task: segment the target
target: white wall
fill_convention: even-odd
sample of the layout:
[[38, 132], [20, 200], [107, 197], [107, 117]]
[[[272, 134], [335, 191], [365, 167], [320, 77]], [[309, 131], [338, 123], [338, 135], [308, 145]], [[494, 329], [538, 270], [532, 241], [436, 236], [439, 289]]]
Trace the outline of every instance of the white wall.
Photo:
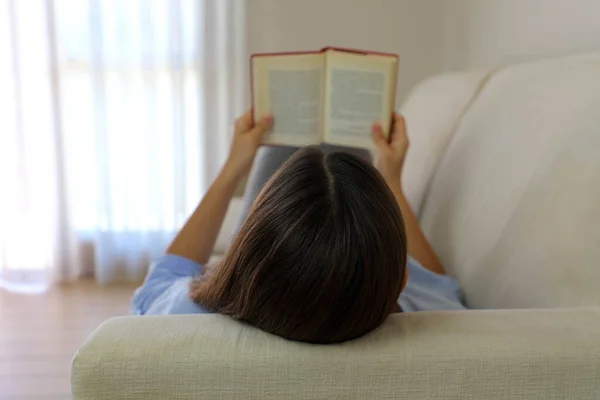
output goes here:
[[400, 54], [398, 93], [398, 105], [411, 87], [425, 77], [442, 71], [443, 65], [442, 37], [443, 33], [443, 5], [436, 0], [247, 0], [248, 20], [248, 47], [250, 52], [313, 50], [330, 45], [396, 53]]
[[444, 65], [446, 70], [495, 66], [548, 56], [562, 55], [595, 50], [600, 50], [600, 0], [445, 0]]
[[247, 0], [248, 51], [255, 52], [310, 50], [329, 45], [377, 50], [400, 54], [400, 62], [397, 105], [401, 102], [412, 86], [428, 76], [448, 70], [488, 67], [546, 57], [587, 51], [600, 50], [600, 0]]

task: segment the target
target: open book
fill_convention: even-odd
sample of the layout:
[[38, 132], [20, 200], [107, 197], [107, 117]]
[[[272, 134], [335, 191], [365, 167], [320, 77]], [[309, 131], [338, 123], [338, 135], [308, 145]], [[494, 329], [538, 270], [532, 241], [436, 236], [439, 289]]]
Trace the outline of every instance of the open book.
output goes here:
[[397, 55], [333, 48], [325, 48], [316, 52], [254, 54], [251, 58], [252, 98], [255, 121], [270, 113], [274, 116], [274, 125], [265, 140], [265, 144], [299, 146], [324, 143], [346, 146], [372, 148], [372, 141], [370, 132], [373, 122], [380, 122], [385, 133], [389, 132], [394, 105], [398, 59]]

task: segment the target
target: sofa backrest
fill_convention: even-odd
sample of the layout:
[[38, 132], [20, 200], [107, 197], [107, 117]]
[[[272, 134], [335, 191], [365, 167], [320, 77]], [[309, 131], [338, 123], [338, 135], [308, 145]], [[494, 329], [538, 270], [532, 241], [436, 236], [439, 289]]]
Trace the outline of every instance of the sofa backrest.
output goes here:
[[438, 77], [418, 87], [404, 107], [411, 143], [405, 174], [407, 195], [419, 214], [423, 228], [446, 267], [461, 283], [469, 306], [479, 308], [563, 307], [600, 305], [600, 143], [600, 52], [507, 67], [499, 70], [465, 74]]

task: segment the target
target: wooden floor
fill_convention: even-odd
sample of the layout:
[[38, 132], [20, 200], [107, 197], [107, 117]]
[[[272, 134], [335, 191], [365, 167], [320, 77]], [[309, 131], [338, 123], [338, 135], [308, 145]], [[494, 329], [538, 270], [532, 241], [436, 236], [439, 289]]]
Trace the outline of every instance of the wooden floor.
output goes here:
[[129, 300], [135, 286], [125, 285], [101, 287], [92, 282], [85, 281], [55, 288], [44, 294], [28, 295], [10, 293], [0, 289], [0, 399], [57, 399], [70, 399], [70, 365], [73, 355], [88, 335], [103, 321], [111, 317], [128, 314]]

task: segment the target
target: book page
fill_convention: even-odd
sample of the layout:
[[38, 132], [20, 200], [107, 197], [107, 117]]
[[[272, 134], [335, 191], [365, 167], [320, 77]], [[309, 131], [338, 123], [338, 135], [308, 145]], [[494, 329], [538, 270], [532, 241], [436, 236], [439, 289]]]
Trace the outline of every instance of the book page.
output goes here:
[[355, 147], [372, 148], [371, 127], [374, 122], [380, 122], [386, 135], [390, 128], [394, 102], [397, 58], [388, 56], [368, 55], [331, 51], [326, 53], [326, 72], [324, 134], [324, 141], [328, 143]]
[[253, 100], [255, 121], [268, 113], [272, 113], [274, 118], [274, 125], [264, 141], [265, 144], [300, 146], [320, 143], [321, 139], [324, 62], [323, 54], [298, 54], [292, 55], [257, 56], [252, 58], [253, 66]]

